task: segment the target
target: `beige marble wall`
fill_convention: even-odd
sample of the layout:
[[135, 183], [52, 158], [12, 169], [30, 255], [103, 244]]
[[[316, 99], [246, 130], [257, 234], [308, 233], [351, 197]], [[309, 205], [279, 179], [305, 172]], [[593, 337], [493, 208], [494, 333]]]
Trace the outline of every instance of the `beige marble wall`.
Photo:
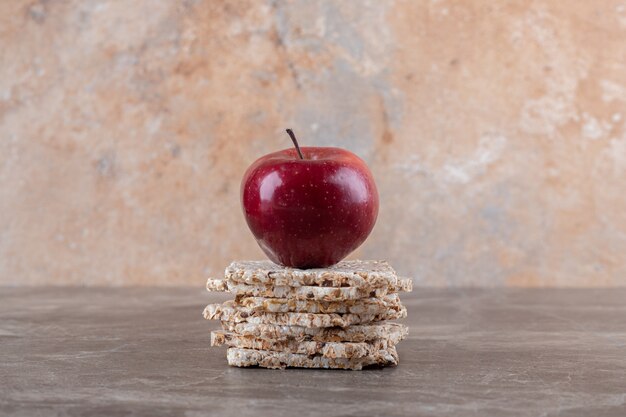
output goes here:
[[206, 274], [218, 274], [231, 259], [262, 257], [243, 221], [238, 198], [239, 181], [247, 165], [260, 155], [291, 145], [282, 129], [292, 126], [306, 145], [336, 145], [350, 149], [370, 163], [381, 192], [381, 213], [373, 235], [354, 256], [389, 259], [400, 273], [414, 276], [418, 285], [626, 286], [626, 1], [533, 1], [216, 1], [114, 0], [0, 1], [0, 284], [161, 285], [202, 285]]

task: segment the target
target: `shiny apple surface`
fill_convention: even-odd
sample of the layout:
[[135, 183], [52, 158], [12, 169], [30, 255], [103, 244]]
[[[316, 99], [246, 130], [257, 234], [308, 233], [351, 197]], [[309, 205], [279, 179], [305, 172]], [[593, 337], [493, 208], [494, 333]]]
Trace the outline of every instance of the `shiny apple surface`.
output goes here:
[[370, 233], [376, 221], [379, 206], [378, 193], [370, 170], [362, 160], [352, 153], [343, 149], [327, 147], [301, 147], [304, 159], [300, 159], [295, 149], [288, 149], [270, 154], [260, 158], [249, 167], [244, 176], [241, 188], [241, 200], [246, 221], [262, 250], [275, 263], [303, 269], [330, 266], [340, 261], [362, 244]]

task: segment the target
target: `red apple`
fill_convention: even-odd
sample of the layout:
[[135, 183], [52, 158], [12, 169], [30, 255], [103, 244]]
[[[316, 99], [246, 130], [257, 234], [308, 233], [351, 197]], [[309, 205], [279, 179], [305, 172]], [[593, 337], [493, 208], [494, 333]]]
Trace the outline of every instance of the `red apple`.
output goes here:
[[299, 147], [293, 133], [288, 131], [296, 147], [272, 153], [258, 159], [247, 170], [243, 178], [241, 188], [241, 200], [246, 221], [261, 248], [273, 262], [287, 266], [304, 269], [330, 266], [340, 261], [362, 244], [371, 232], [377, 218], [379, 202], [377, 189], [370, 170], [360, 158], [347, 150], [331, 147]]

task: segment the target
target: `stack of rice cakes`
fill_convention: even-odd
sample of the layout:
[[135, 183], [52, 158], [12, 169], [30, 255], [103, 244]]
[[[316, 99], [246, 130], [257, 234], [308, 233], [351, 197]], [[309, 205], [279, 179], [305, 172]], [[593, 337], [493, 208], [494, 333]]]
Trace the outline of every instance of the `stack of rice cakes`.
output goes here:
[[211, 332], [211, 345], [216, 346], [227, 345], [227, 364], [240, 367], [257, 366], [271, 368], [299, 367], [308, 368], [327, 368], [359, 370], [367, 366], [386, 366], [399, 364], [395, 345], [409, 334], [406, 326], [388, 321], [406, 317], [407, 313], [399, 298], [399, 291], [412, 291], [412, 279], [398, 279], [395, 271], [384, 261], [343, 261], [328, 268], [301, 270], [279, 266], [268, 261], [244, 261], [232, 263], [225, 271], [225, 279], [208, 279], [207, 286], [208, 291], [226, 291], [234, 294], [236, 299], [220, 304], [209, 304], [202, 313], [206, 319], [220, 320], [223, 329]]

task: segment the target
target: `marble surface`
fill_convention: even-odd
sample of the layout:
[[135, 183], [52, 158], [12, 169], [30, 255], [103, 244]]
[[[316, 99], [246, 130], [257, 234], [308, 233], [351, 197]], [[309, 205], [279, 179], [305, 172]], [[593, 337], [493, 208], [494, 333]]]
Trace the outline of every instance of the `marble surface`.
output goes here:
[[114, 416], [209, 415], [232, 416], [291, 416], [295, 414], [318, 416], [436, 416], [625, 416], [626, 407], [626, 289], [606, 290], [458, 290], [418, 289], [405, 298], [409, 313], [410, 337], [399, 345], [400, 363], [399, 367], [358, 372], [344, 371], [239, 369], [226, 366], [224, 348], [209, 348], [209, 331], [216, 325], [200, 318], [204, 303], [223, 299], [197, 289], [0, 288], [0, 415], [7, 416]]
[[231, 260], [264, 257], [244, 222], [239, 205], [239, 185], [246, 168], [261, 155], [292, 146], [283, 129], [293, 127], [303, 145], [347, 147], [371, 166], [382, 197], [378, 224], [355, 258], [387, 258], [401, 274], [413, 276], [424, 286], [514, 286], [599, 287], [626, 286], [626, 7], [624, 0], [360, 0], [131, 0], [3, 0], [0, 9], [0, 285], [195, 285], [207, 274], [219, 274]]

